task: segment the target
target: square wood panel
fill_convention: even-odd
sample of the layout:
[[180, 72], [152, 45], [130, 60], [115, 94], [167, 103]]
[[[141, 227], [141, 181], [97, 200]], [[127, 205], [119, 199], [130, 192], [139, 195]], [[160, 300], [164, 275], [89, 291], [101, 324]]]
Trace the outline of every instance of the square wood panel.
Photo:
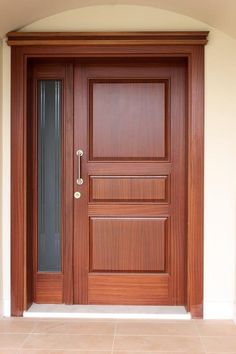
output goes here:
[[168, 155], [168, 80], [134, 79], [98, 79], [89, 81], [89, 125], [90, 147], [90, 160], [110, 160], [114, 161], [125, 160], [166, 160]]

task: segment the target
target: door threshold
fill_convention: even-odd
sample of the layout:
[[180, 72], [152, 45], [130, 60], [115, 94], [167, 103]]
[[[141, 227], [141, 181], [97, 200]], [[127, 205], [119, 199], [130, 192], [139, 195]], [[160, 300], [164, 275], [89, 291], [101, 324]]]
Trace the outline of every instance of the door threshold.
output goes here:
[[23, 313], [23, 316], [29, 318], [35, 317], [42, 318], [68, 318], [101, 319], [159, 319], [182, 320], [187, 320], [191, 319], [191, 314], [186, 312], [185, 306], [137, 306], [105, 305], [80, 305], [48, 304], [33, 304], [28, 310]]

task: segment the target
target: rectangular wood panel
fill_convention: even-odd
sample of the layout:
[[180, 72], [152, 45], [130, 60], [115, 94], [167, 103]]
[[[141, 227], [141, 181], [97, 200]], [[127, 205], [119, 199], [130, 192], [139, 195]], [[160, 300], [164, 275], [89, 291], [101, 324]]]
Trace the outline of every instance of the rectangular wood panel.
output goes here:
[[113, 274], [98, 275], [89, 273], [88, 278], [88, 304], [108, 304], [131, 305], [168, 305], [169, 301], [169, 276], [165, 274], [159, 275], [134, 275], [136, 274], [129, 275], [121, 274], [111, 275]]
[[90, 203], [88, 206], [88, 216], [122, 216], [126, 215], [133, 216], [141, 216], [139, 217], [147, 216], [151, 217], [152, 216], [156, 217], [159, 216], [161, 217], [169, 215], [171, 211], [171, 207], [167, 204], [149, 204], [145, 203], [135, 204], [122, 204], [122, 208], [120, 204], [108, 204]]
[[104, 271], [109, 272], [113, 271], [128, 272], [164, 272], [166, 262], [167, 218], [91, 218], [90, 225], [90, 271]]
[[137, 79], [133, 78], [131, 79], [104, 79], [90, 80], [89, 91], [90, 144], [90, 160], [96, 160], [162, 160], [167, 158], [167, 128], [168, 88], [168, 80]]
[[141, 176], [90, 176], [90, 201], [104, 201], [115, 202], [120, 201], [133, 202], [137, 201], [162, 202], [166, 202], [168, 197], [168, 176], [149, 176], [145, 177]]
[[35, 293], [35, 297], [34, 301], [37, 303], [42, 303], [46, 304], [55, 303], [62, 303], [63, 301], [63, 274], [49, 273], [37, 273], [36, 276]]

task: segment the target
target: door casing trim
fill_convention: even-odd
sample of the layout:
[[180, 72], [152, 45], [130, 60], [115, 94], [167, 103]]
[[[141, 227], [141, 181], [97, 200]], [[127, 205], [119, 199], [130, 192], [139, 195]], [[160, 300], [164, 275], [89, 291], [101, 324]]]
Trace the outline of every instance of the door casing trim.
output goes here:
[[204, 46], [207, 42], [208, 32], [133, 32], [89, 33], [34, 33], [12, 32], [8, 34], [8, 44], [12, 46], [11, 57], [11, 312], [12, 316], [21, 316], [28, 306], [27, 295], [27, 177], [26, 169], [27, 153], [26, 145], [27, 101], [27, 63], [30, 58], [89, 58], [93, 57], [112, 58], [124, 57], [129, 58], [183, 58], [187, 59], [188, 71], [188, 160], [187, 168], [188, 180], [187, 226], [187, 307], [193, 318], [202, 318], [203, 314], [203, 214], [204, 202], [203, 198], [204, 188]]

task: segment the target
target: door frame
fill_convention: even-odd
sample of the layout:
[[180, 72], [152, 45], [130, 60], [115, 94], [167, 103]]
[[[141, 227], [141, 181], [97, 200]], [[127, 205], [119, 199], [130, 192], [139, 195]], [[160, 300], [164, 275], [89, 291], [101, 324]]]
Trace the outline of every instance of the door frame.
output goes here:
[[[188, 91], [187, 144], [188, 148], [187, 157], [187, 176], [188, 180], [187, 197], [187, 300], [186, 306], [193, 318], [202, 318], [203, 314], [203, 249], [204, 165], [204, 47], [207, 42], [208, 32], [138, 32], [62, 33], [58, 32], [54, 33], [41, 32], [35, 33], [11, 32], [7, 35], [9, 44], [11, 48], [11, 312], [12, 316], [22, 316], [32, 302], [26, 285], [30, 278], [30, 270], [27, 266], [27, 259], [29, 252], [29, 243], [27, 239], [27, 171], [26, 167], [27, 157], [27, 68], [29, 59], [34, 58], [90, 58], [94, 57], [107, 58], [186, 58], [188, 68]], [[67, 250], [68, 254], [72, 250]]]

